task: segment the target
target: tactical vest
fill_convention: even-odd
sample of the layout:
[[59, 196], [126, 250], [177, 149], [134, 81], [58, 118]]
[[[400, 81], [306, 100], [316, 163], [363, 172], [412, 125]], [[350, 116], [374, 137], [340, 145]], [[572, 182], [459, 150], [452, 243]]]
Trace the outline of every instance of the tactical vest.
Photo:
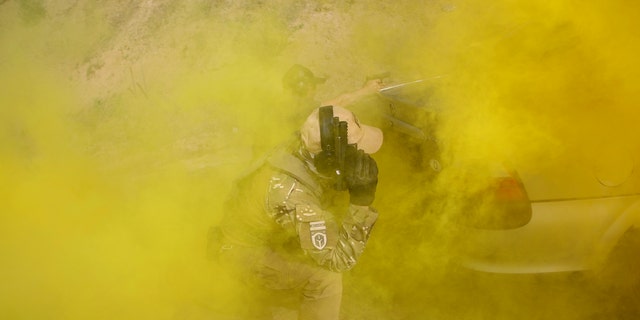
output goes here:
[[265, 198], [269, 181], [275, 173], [280, 172], [292, 177], [301, 183], [313, 193], [318, 199], [322, 199], [322, 188], [305, 166], [304, 161], [291, 154], [291, 148], [281, 147], [259, 161], [252, 168], [250, 172], [237, 181], [225, 205], [224, 214], [220, 227], [225, 239], [233, 245], [248, 246], [270, 246], [285, 239], [278, 239], [280, 228], [267, 214], [265, 206]]

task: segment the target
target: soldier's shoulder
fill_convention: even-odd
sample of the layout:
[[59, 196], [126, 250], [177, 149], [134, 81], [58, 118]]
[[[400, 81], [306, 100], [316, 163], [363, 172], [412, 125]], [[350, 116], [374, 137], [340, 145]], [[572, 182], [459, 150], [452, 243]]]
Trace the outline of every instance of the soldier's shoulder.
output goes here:
[[298, 186], [299, 182], [296, 178], [284, 172], [274, 171], [269, 178], [269, 188], [268, 192], [271, 194], [289, 193]]
[[267, 194], [268, 194], [268, 198], [271, 203], [283, 203], [291, 201], [296, 202], [303, 202], [310, 201], [315, 197], [313, 192], [303, 183], [295, 177], [283, 172], [278, 172], [273, 174], [270, 178]]

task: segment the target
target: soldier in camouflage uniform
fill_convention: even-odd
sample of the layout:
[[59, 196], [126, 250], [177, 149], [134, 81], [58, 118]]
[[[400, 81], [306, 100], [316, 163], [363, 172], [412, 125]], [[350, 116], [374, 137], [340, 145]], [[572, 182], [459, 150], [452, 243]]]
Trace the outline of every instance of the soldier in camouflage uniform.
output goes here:
[[351, 269], [362, 254], [378, 214], [371, 204], [374, 200], [377, 181], [377, 165], [369, 155], [377, 151], [382, 143], [382, 132], [377, 128], [359, 124], [352, 112], [340, 107], [333, 107], [334, 116], [348, 123], [348, 144], [357, 144], [358, 151], [350, 156], [346, 172], [346, 184], [348, 192], [334, 191], [332, 177], [319, 173], [313, 158], [321, 152], [318, 108], [309, 116], [293, 142], [279, 149], [266, 158], [258, 167], [239, 181], [229, 200], [225, 216], [220, 226], [223, 240], [218, 253], [220, 260], [233, 266], [239, 276], [247, 279], [251, 293], [265, 293], [265, 295], [252, 297], [254, 303], [247, 308], [255, 308], [263, 300], [280, 299], [280, 292], [295, 292], [298, 296], [298, 319], [338, 319], [342, 292], [342, 272]]

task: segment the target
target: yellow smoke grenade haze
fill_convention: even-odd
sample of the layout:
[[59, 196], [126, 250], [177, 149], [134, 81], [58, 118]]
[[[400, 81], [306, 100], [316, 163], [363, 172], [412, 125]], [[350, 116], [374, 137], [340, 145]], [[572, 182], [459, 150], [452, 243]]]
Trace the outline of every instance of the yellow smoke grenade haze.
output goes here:
[[[205, 259], [206, 229], [220, 219], [222, 203], [230, 184], [259, 154], [287, 136], [297, 124], [281, 120], [291, 104], [279, 81], [291, 64], [303, 63], [328, 81], [318, 89], [317, 101], [360, 87], [367, 75], [389, 70], [395, 82], [438, 77], [434, 84], [442, 115], [438, 136], [447, 141], [443, 152], [447, 161], [472, 168], [494, 160], [528, 164], [573, 155], [598, 155], [600, 146], [614, 143], [626, 148], [637, 142], [639, 54], [638, 4], [615, 0], [600, 4], [565, 1], [338, 1], [208, 2], [145, 1], [140, 3], [18, 0], [0, 2], [0, 200], [0, 319], [169, 319], [183, 311], [192, 316], [214, 303], [232, 305], [236, 285]], [[361, 262], [346, 278], [344, 307], [351, 315], [372, 318], [381, 314], [402, 314], [392, 304], [399, 293], [415, 290], [410, 277], [420, 278], [438, 288], [437, 293], [427, 288], [416, 305], [430, 301], [440, 302], [474, 286], [460, 282], [458, 287], [436, 286], [446, 272], [447, 252], [455, 239], [447, 221], [448, 214], [458, 209], [456, 201], [428, 205], [434, 212], [422, 212], [424, 196], [440, 190], [454, 196], [481, 187], [445, 171], [431, 190], [417, 181], [397, 179], [411, 174], [394, 156], [379, 155], [380, 168], [396, 168], [401, 174], [382, 170], [377, 201], [382, 215]], [[562, 318], [571, 318], [572, 311], [558, 303]], [[535, 292], [536, 286], [526, 284], [522, 292]], [[442, 317], [461, 312], [453, 306]], [[469, 310], [475, 302], [464, 300]]]

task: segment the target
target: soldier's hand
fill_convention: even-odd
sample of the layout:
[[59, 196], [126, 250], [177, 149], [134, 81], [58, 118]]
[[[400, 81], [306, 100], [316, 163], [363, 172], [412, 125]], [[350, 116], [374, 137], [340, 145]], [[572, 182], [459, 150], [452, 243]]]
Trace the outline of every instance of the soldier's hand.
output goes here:
[[368, 154], [361, 150], [348, 152], [346, 171], [346, 181], [350, 196], [350, 202], [355, 205], [366, 206], [370, 205], [374, 201], [378, 178], [378, 169], [377, 164], [373, 158]]
[[383, 79], [371, 79], [366, 81], [363, 87], [363, 90], [365, 90], [366, 94], [371, 94], [379, 92], [380, 90], [384, 88], [384, 84], [382, 80]]

